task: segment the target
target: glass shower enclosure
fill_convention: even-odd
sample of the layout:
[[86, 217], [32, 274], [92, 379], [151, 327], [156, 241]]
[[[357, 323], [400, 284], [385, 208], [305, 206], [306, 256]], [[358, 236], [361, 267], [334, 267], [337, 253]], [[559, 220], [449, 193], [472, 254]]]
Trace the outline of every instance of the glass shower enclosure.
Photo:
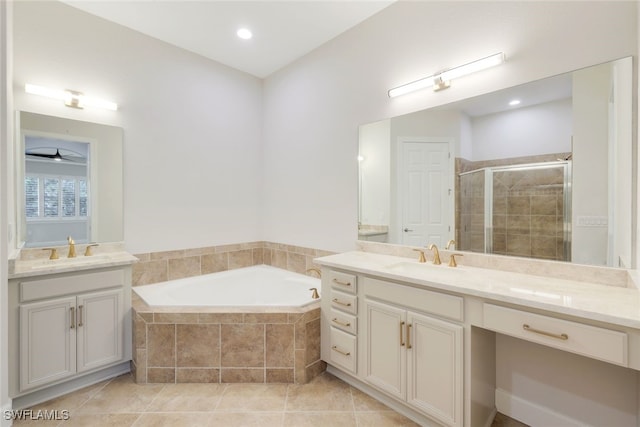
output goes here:
[[571, 261], [571, 159], [561, 161], [505, 166], [487, 167], [459, 174], [459, 185], [460, 193], [459, 208], [458, 246], [460, 250], [563, 261]]

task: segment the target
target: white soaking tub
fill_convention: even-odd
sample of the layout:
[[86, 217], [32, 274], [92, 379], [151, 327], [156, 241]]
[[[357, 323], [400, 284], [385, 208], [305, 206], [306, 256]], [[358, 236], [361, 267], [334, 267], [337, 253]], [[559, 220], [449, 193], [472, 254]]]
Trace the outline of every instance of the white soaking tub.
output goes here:
[[320, 280], [312, 277], [265, 265], [259, 265], [244, 268], [174, 280], [148, 285], [133, 287], [134, 292], [144, 300], [148, 306], [218, 307], [303, 307], [320, 300], [312, 298], [311, 287], [320, 290]]

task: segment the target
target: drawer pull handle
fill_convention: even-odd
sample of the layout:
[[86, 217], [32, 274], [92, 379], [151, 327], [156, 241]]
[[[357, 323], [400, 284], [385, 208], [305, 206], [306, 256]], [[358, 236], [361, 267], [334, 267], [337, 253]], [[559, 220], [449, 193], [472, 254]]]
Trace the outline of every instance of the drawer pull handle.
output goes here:
[[340, 354], [346, 356], [350, 356], [350, 352], [346, 352], [342, 350], [340, 350], [336, 345], [332, 346], [332, 350], [335, 351]]
[[403, 321], [401, 322], [400, 323], [400, 346], [405, 346], [404, 337], [404, 328], [405, 322]]
[[340, 305], [347, 307], [351, 307], [351, 303], [346, 303], [341, 301], [336, 298], [335, 297], [332, 301], [337, 304]]
[[336, 318], [335, 318], [331, 321], [339, 325], [346, 327], [350, 327], [351, 325], [351, 323], [349, 322], [342, 322], [340, 321]]
[[75, 307], [70, 307], [70, 329], [74, 329], [75, 327]]
[[351, 284], [350, 282], [346, 282], [338, 280], [339, 279], [334, 278], [333, 281], [335, 283], [339, 285], [346, 286], [351, 286]]
[[530, 332], [542, 335], [549, 337], [558, 339], [563, 340], [568, 340], [568, 335], [564, 333], [560, 334], [557, 334], [537, 329], [533, 328], [532, 328], [527, 324], [523, 324], [523, 329], [529, 332]]
[[412, 346], [410, 341], [412, 324], [408, 323], [410, 324], [407, 324], [407, 349], [412, 349]]

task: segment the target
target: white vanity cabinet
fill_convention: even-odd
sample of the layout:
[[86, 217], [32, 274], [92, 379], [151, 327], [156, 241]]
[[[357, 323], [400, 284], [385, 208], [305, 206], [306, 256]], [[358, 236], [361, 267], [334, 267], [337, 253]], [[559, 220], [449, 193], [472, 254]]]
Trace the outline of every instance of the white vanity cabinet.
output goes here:
[[413, 408], [449, 426], [462, 426], [463, 346], [463, 326], [431, 315], [435, 313], [448, 318], [462, 320], [462, 299], [459, 297], [365, 277], [361, 282], [365, 307], [362, 323], [365, 330], [363, 334], [365, 353], [364, 381], [404, 402]]
[[47, 387], [87, 376], [95, 376], [104, 368], [120, 365], [120, 370], [127, 368], [131, 353], [131, 323], [129, 319], [131, 268], [127, 266], [118, 268], [107, 268], [85, 271], [10, 279], [10, 338], [12, 349], [10, 360], [11, 390], [13, 397], [26, 395], [33, 392], [40, 393]]
[[327, 269], [323, 271], [322, 332], [322, 357], [332, 366], [371, 386], [439, 424], [458, 427], [463, 425], [463, 327], [464, 305], [461, 297], [350, 273]]
[[25, 391], [86, 371], [120, 361], [123, 356], [123, 289], [117, 289], [99, 292], [93, 292], [76, 296], [23, 304], [19, 305], [20, 323], [20, 391]]
[[327, 273], [322, 285], [322, 292], [323, 298], [321, 303], [324, 318], [321, 322], [322, 331], [321, 335], [329, 338], [324, 340], [326, 344], [321, 349], [323, 359], [352, 374], [357, 373], [357, 318], [358, 314], [357, 291], [357, 279], [355, 275], [331, 270]]

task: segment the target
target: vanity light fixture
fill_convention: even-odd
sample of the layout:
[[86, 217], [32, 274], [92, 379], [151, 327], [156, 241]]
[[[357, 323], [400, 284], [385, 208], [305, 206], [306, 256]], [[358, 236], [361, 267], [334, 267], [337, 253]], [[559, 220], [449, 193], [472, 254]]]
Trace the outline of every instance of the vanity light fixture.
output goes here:
[[450, 87], [451, 80], [501, 64], [505, 61], [505, 54], [501, 52], [471, 62], [466, 64], [443, 71], [422, 79], [388, 90], [389, 97], [395, 97], [431, 86], [435, 92]]
[[31, 94], [47, 97], [49, 98], [63, 101], [65, 105], [74, 108], [94, 107], [117, 111], [118, 107], [117, 103], [110, 101], [98, 98], [87, 96], [80, 92], [69, 90], [54, 89], [27, 83], [25, 86], [25, 92]]
[[520, 100], [516, 99], [513, 100], [509, 102], [509, 106], [515, 106], [520, 104], [521, 102]]

